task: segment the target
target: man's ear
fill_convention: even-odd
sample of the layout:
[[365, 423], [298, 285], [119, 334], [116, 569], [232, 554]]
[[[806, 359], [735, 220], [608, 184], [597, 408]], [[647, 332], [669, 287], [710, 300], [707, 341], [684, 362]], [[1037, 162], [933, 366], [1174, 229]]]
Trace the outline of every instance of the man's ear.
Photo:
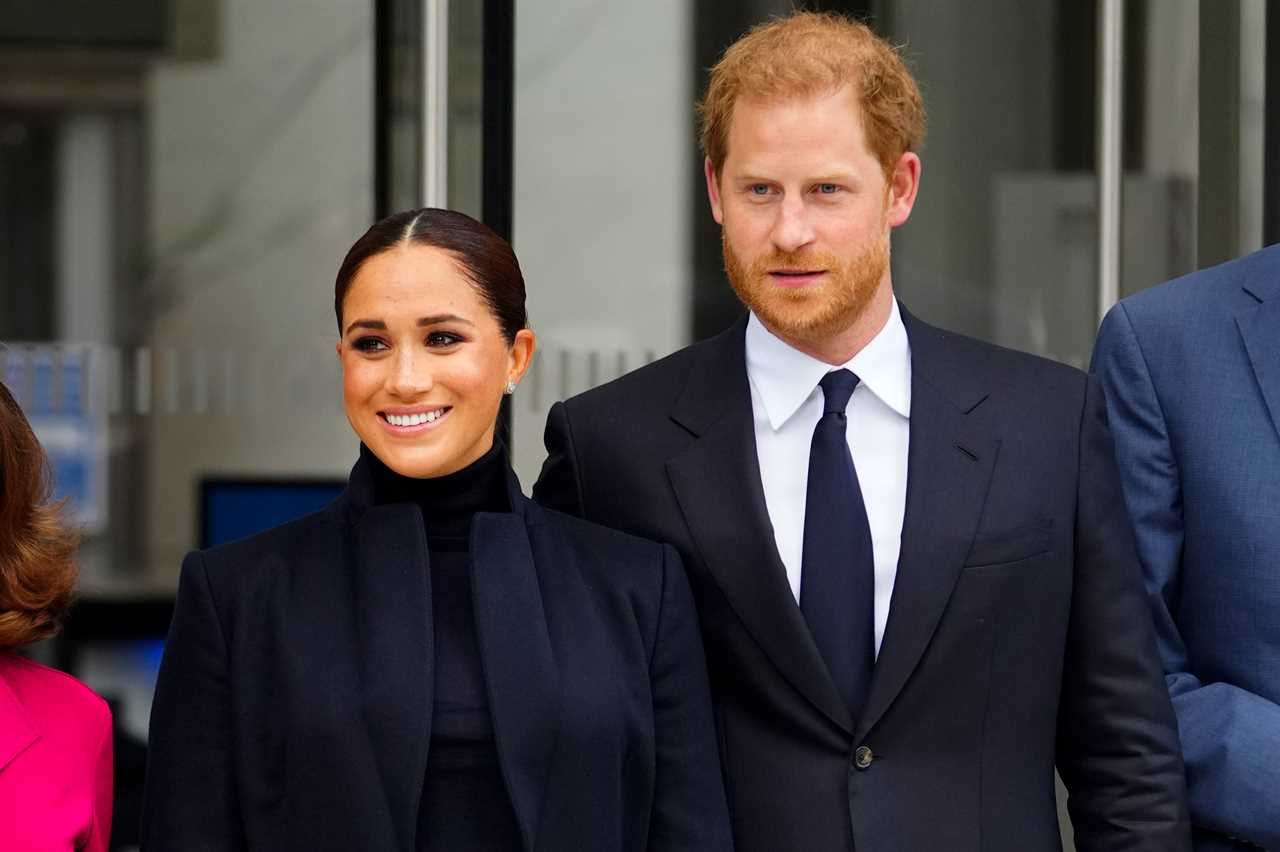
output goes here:
[[717, 223], [723, 225], [723, 211], [718, 180], [715, 169], [710, 158], [704, 158], [704, 172], [706, 181], [707, 191], [713, 217]]
[[887, 215], [887, 220], [890, 227], [898, 227], [906, 222], [913, 208], [918, 192], [922, 166], [920, 159], [915, 153], [908, 151], [901, 155], [895, 165], [890, 181], [889, 190], [890, 194]]

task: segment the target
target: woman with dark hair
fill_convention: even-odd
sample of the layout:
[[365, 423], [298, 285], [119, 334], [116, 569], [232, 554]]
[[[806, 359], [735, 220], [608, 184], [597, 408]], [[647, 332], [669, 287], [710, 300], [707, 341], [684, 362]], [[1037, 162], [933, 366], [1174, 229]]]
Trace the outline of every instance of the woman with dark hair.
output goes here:
[[524, 282], [511, 247], [484, 225], [456, 212], [428, 209], [396, 214], [376, 224], [351, 248], [337, 275], [335, 299], [346, 415], [362, 446], [344, 495], [319, 513], [246, 540], [187, 556], [153, 706], [143, 844], [149, 852], [204, 850], [449, 850], [453, 852], [729, 851], [730, 838], [703, 657], [690, 591], [675, 550], [542, 509], [524, 497], [494, 430], [501, 397], [515, 390], [535, 350], [534, 334], [526, 327]]
[[74, 557], [78, 538], [62, 524], [57, 508], [49, 503], [49, 486], [44, 454], [17, 402], [4, 385], [0, 383], [0, 849], [28, 852], [106, 851], [110, 832], [112, 796], [111, 716], [105, 702], [72, 677], [37, 664], [15, 653], [19, 648], [55, 634], [72, 598], [77, 575]]

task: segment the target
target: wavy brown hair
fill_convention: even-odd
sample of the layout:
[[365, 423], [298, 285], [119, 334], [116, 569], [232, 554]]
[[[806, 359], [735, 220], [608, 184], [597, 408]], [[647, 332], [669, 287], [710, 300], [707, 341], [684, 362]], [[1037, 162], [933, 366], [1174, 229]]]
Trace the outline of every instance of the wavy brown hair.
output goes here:
[[60, 507], [50, 502], [51, 489], [46, 457], [23, 413], [8, 389], [0, 382], [0, 649], [14, 649], [55, 634], [72, 600], [78, 574], [74, 557], [79, 537], [63, 523]]

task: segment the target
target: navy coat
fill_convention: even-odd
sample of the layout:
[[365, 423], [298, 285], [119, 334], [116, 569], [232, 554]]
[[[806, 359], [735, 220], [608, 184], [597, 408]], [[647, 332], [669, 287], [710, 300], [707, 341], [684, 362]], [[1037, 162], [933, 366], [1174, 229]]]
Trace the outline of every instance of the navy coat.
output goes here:
[[[369, 470], [359, 462], [343, 495], [323, 511], [249, 539], [187, 556], [154, 700], [144, 818], [144, 848], [150, 852], [413, 850], [431, 737], [433, 664], [430, 570], [423, 520], [414, 504], [373, 505]], [[720, 852], [730, 848], [725, 799], [717, 761], [704, 658], [687, 581], [675, 550], [539, 508], [525, 498], [511, 475], [512, 513], [476, 515], [471, 535], [473, 605], [499, 760], [526, 852], [679, 850]]]
[[1132, 296], [1114, 307], [1102, 324], [1092, 366], [1106, 388], [1124, 491], [1135, 526], [1168, 686], [1179, 723], [1198, 851], [1236, 848], [1228, 835], [1280, 850], [1280, 245]]

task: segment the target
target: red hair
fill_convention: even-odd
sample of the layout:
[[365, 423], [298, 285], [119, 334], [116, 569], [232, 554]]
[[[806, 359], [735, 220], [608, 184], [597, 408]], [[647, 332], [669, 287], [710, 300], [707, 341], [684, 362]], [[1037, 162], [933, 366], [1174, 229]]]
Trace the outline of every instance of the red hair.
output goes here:
[[73, 597], [78, 573], [74, 559], [79, 537], [63, 523], [59, 506], [50, 503], [50, 481], [45, 455], [21, 409], [6, 387], [0, 382], [0, 650], [20, 647], [56, 633]]
[[896, 50], [862, 23], [837, 13], [797, 12], [758, 26], [730, 46], [712, 69], [707, 91], [697, 107], [701, 120], [701, 147], [718, 175], [727, 156], [729, 128], [734, 105], [740, 97], [765, 100], [812, 97], [832, 93], [848, 85], [854, 86], [861, 109], [867, 143], [888, 178], [902, 153], [918, 149], [924, 138], [925, 113], [922, 98], [912, 75]]

